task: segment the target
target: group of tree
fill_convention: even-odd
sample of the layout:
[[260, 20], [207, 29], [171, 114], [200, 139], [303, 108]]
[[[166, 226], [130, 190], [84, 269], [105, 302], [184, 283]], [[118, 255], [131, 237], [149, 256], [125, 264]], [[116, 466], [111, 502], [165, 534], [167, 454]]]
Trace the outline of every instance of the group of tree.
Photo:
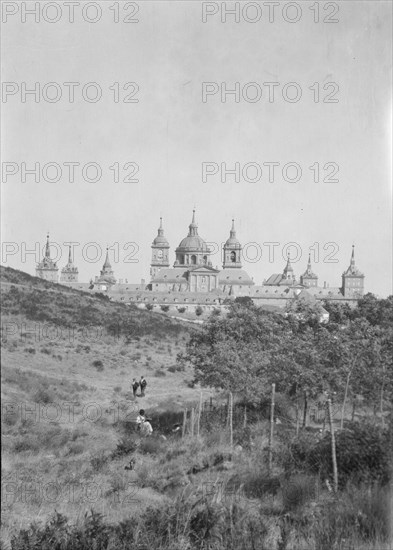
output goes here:
[[[230, 391], [240, 396], [245, 401], [256, 405], [269, 394], [272, 382], [276, 384], [276, 390], [289, 397], [297, 408], [301, 403], [306, 410], [308, 401], [322, 395], [334, 395], [336, 404], [345, 405], [350, 401], [353, 406], [353, 416], [358, 402], [374, 407], [374, 412], [384, 412], [386, 405], [393, 401], [393, 296], [380, 300], [370, 293], [359, 299], [356, 307], [327, 301], [322, 304], [300, 299], [293, 302], [283, 311], [271, 312], [254, 305], [252, 300], [245, 298], [237, 299], [230, 304], [228, 314], [224, 316], [212, 315], [201, 330], [192, 335], [185, 353], [179, 356], [179, 361], [193, 365], [196, 381], [202, 385]], [[323, 319], [322, 312], [329, 314], [329, 321]]]

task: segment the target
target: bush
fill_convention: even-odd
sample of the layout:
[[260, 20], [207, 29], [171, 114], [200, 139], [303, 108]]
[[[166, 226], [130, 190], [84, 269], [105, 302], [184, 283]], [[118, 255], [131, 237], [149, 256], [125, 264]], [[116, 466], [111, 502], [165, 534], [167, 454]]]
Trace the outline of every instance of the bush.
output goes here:
[[83, 443], [79, 442], [71, 442], [69, 446], [68, 453], [66, 454], [71, 455], [75, 455], [83, 453], [85, 449]]
[[33, 397], [33, 398], [36, 403], [41, 403], [46, 404], [53, 403], [55, 400], [55, 396], [54, 392], [48, 389], [43, 388], [39, 388], [35, 393]]
[[153, 304], [149, 303], [148, 302], [145, 306], [145, 309], [149, 311], [153, 310], [153, 306], [154, 308]]
[[161, 310], [164, 312], [168, 312], [170, 308], [169, 305], [161, 305]]
[[112, 453], [112, 458], [119, 458], [128, 454], [133, 453], [137, 450], [140, 444], [140, 437], [136, 434], [131, 434], [124, 437], [117, 443], [116, 449]]
[[185, 367], [184, 366], [179, 364], [177, 364], [169, 366], [167, 370], [172, 373], [177, 372], [183, 372], [185, 371]]
[[201, 316], [203, 312], [203, 310], [201, 306], [197, 306], [195, 309], [195, 313], [197, 316]]
[[91, 457], [90, 462], [92, 469], [96, 472], [101, 470], [108, 462], [110, 458], [110, 457], [103, 452], [101, 452]]
[[104, 370], [104, 366], [102, 361], [100, 360], [97, 360], [93, 361], [92, 365], [96, 368], [98, 372], [100, 372]]
[[25, 437], [17, 439], [14, 443], [13, 447], [13, 451], [16, 453], [27, 451], [31, 451], [36, 452], [39, 450], [40, 446], [38, 441], [33, 437], [25, 436]]
[[177, 308], [179, 313], [185, 313], [186, 309], [185, 307], [181, 307]]
[[153, 455], [159, 454], [162, 450], [163, 446], [163, 442], [159, 439], [152, 437], [146, 437], [148, 438], [143, 438], [140, 440], [139, 451], [143, 454], [155, 454]]
[[[366, 481], [378, 481], [384, 484], [390, 480], [390, 451], [388, 443], [388, 429], [384, 430], [377, 426], [370, 424], [359, 424], [355, 422], [349, 424], [347, 428], [336, 434], [336, 449], [339, 483], [342, 488], [350, 480], [357, 484]], [[292, 445], [291, 449], [294, 459], [306, 469], [320, 473], [324, 478], [332, 476], [331, 445], [330, 433], [327, 433], [323, 439], [315, 442], [315, 437], [306, 434], [300, 438]]]
[[317, 477], [302, 474], [298, 474], [283, 482], [282, 493], [284, 511], [296, 510], [311, 500], [316, 498], [317, 494]]
[[156, 369], [154, 375], [156, 377], [162, 377], [166, 376], [166, 375], [165, 371], [160, 369]]

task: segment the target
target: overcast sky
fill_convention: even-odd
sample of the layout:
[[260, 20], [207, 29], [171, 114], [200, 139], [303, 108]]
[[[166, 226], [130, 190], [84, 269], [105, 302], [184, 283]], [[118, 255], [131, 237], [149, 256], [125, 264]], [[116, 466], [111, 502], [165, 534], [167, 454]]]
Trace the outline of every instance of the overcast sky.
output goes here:
[[[357, 266], [366, 274], [365, 289], [385, 297], [392, 292], [391, 156], [392, 88], [391, 55], [392, 3], [380, 1], [339, 2], [339, 12], [320, 1], [319, 23], [312, 2], [297, 2], [301, 9], [278, 7], [269, 23], [268, 6], [261, 4], [260, 20], [254, 3], [240, 12], [239, 23], [229, 13], [223, 23], [219, 3], [210, 2], [204, 9], [219, 12], [202, 18], [202, 2], [151, 1], [140, 3], [138, 13], [132, 13], [133, 3], [99, 2], [100, 21], [88, 22], [98, 14], [93, 5], [84, 15], [76, 5], [73, 24], [64, 2], [34, 17], [22, 14], [22, 3], [9, 2], [3, 32], [3, 81], [8, 82], [3, 102], [2, 263], [34, 274], [36, 255], [23, 256], [23, 245], [32, 250], [35, 242], [45, 243], [46, 232], [63, 247], [60, 269], [68, 258], [63, 242], [79, 242], [74, 254], [82, 282], [98, 275], [105, 257], [104, 248], [118, 242], [120, 258], [110, 255], [116, 276], [134, 282], [149, 278], [150, 248], [162, 216], [174, 263], [174, 249], [186, 235], [195, 205], [200, 235], [208, 242], [222, 243], [229, 236], [232, 216], [236, 221], [239, 241], [248, 246], [244, 267], [258, 285], [271, 274], [283, 271], [285, 244], [295, 242], [299, 247], [288, 249], [293, 257], [303, 255], [293, 264], [297, 276], [305, 270], [309, 248], [313, 245], [314, 271], [332, 286], [339, 286], [355, 243]], [[84, 182], [81, 168], [92, 161], [103, 169], [100, 182]], [[21, 181], [22, 162], [29, 168], [39, 162], [38, 183], [31, 174]], [[103, 248], [99, 260], [90, 263], [82, 257], [82, 248], [94, 258], [93, 241]], [[54, 178], [54, 168], [42, 169], [48, 163], [59, 163], [63, 175], [57, 183], [44, 180]], [[221, 177], [221, 162], [231, 171], [240, 162], [240, 182], [231, 174]], [[237, 81], [240, 86], [240, 101], [232, 95], [221, 96], [221, 91], [234, 88]], [[30, 89], [39, 82], [39, 97], [23, 96], [23, 87]], [[216, 92], [202, 101], [202, 82], [211, 82], [209, 90]], [[121, 181], [138, 164], [136, 182]], [[71, 183], [66, 163], [79, 162]], [[266, 163], [279, 162], [271, 183]], [[73, 104], [65, 82], [77, 82]], [[284, 181], [300, 175], [286, 163], [295, 163], [302, 170], [299, 181]], [[202, 178], [203, 163], [219, 173]], [[103, 97], [94, 103], [83, 98], [82, 91], [91, 100], [99, 89]], [[116, 184], [114, 163], [120, 163], [120, 181]], [[213, 256], [213, 265], [221, 266], [220, 253]], [[114, 23], [115, 10], [118, 4], [120, 23]], [[123, 17], [139, 20], [134, 23], [122, 22]], [[137, 263], [124, 262], [129, 253]], [[4, 255], [4, 243], [8, 243], [9, 257]], [[119, 102], [113, 101], [117, 90], [119, 82]], [[313, 179], [319, 165], [319, 183]], [[93, 178], [94, 169], [87, 170], [88, 178]], [[57, 93], [60, 100], [50, 103]]]

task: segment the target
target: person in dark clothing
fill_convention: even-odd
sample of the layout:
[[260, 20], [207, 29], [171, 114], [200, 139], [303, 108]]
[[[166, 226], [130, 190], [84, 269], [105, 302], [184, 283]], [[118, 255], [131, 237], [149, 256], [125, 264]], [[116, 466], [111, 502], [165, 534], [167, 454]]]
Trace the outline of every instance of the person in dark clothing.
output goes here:
[[145, 380], [144, 376], [141, 376], [140, 383], [141, 392], [141, 396], [145, 396], [145, 391], [147, 384], [146, 380]]
[[137, 395], [137, 391], [139, 387], [139, 383], [137, 382], [135, 378], [134, 378], [132, 383], [132, 387], [134, 399]]

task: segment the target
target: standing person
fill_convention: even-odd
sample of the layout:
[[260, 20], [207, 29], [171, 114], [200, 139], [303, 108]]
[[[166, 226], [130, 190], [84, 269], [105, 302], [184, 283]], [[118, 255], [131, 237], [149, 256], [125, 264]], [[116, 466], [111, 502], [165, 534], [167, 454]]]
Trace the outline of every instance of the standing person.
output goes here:
[[135, 378], [134, 377], [132, 384], [133, 396], [135, 399], [137, 395], [137, 391], [139, 387], [139, 383], [137, 382]]
[[147, 383], [144, 377], [145, 376], [141, 376], [140, 383], [141, 392], [141, 396], [145, 397], [145, 389], [147, 385]]

